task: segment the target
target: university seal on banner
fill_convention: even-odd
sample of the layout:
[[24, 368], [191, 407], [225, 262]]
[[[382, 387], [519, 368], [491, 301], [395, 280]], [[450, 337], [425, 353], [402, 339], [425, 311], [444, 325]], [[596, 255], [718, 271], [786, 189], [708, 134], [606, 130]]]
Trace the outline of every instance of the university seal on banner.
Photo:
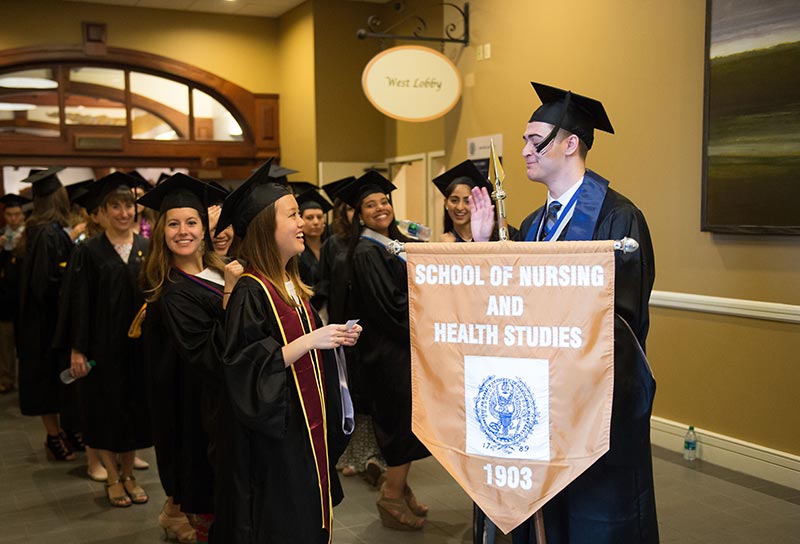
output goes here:
[[486, 449], [507, 454], [526, 451], [530, 448], [525, 443], [540, 419], [532, 391], [521, 378], [506, 378], [490, 375], [483, 381], [475, 398], [475, 414], [481, 429], [487, 439]]

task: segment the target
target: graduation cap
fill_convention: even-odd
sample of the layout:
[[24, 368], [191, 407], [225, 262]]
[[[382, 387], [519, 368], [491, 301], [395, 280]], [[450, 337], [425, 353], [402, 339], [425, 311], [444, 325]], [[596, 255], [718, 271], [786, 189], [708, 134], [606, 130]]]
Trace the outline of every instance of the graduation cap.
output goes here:
[[28, 177], [22, 180], [23, 183], [32, 183], [32, 193], [34, 197], [42, 197], [53, 193], [63, 186], [56, 174], [65, 168], [57, 166], [45, 170], [31, 169]]
[[207, 209], [210, 203], [224, 199], [227, 193], [207, 183], [182, 173], [176, 173], [158, 185], [149, 192], [138, 199], [137, 203], [163, 214], [170, 209], [179, 208], [191, 208], [197, 210], [202, 216], [207, 214]]
[[94, 213], [99, 205], [97, 195], [98, 195], [96, 183], [93, 183], [72, 200], [75, 203], [81, 206], [90, 214]]
[[331, 200], [335, 200], [337, 198], [337, 194], [343, 187], [357, 179], [353, 176], [348, 176], [348, 177], [324, 184], [321, 187], [323, 190]]
[[172, 175], [165, 172], [161, 172], [157, 180], [156, 185], [157, 185], [170, 178], [171, 176]]
[[357, 208], [359, 203], [367, 196], [374, 193], [379, 193], [388, 194], [397, 189], [390, 181], [374, 170], [369, 170], [363, 175], [351, 183], [344, 186], [336, 195], [353, 208]]
[[289, 187], [294, 195], [299, 195], [312, 190], [316, 191], [320, 188], [316, 185], [306, 181], [289, 181], [288, 183]]
[[92, 178], [87, 180], [68, 185], [65, 187], [67, 191], [69, 198], [70, 202], [75, 203], [80, 197], [88, 192], [90, 187], [94, 181]]
[[136, 178], [123, 172], [116, 171], [97, 180], [91, 188], [95, 194], [97, 206], [101, 205], [110, 194], [121, 188], [132, 190], [139, 182]]
[[210, 187], [214, 187], [218, 192], [211, 195], [208, 201], [209, 206], [214, 205], [220, 205], [224, 200], [231, 192], [231, 191], [219, 183], [215, 181], [211, 181], [207, 183]]
[[288, 182], [287, 176], [293, 174], [297, 173], [299, 171], [277, 165], [271, 165], [268, 175], [272, 180], [272, 181], [284, 184], [287, 184]]
[[464, 184], [470, 187], [484, 187], [491, 193], [493, 189], [487, 178], [482, 174], [471, 160], [466, 160], [438, 176], [432, 180], [434, 184], [443, 195], [447, 196], [447, 189], [454, 184]]
[[6, 194], [0, 197], [0, 201], [4, 204], [6, 208], [16, 207], [20, 207], [33, 201], [22, 196], [14, 194]]
[[275, 181], [270, 175], [270, 170], [272, 159], [269, 159], [235, 190], [229, 194], [223, 203], [222, 209], [216, 228], [215, 235], [219, 234], [230, 225], [233, 225], [234, 231], [237, 236], [244, 238], [248, 225], [259, 212], [280, 198], [291, 194], [288, 187]]
[[554, 125], [554, 129], [543, 141], [536, 145], [537, 152], [541, 152], [552, 140], [560, 128], [577, 135], [586, 145], [590, 150], [593, 144], [594, 128], [613, 134], [614, 131], [603, 105], [599, 101], [561, 89], [535, 82], [530, 82], [543, 104], [532, 114], [529, 122], [538, 121]]
[[127, 173], [127, 175], [136, 180], [134, 187], [141, 187], [143, 190], [148, 191], [153, 187], [145, 177], [135, 169]]
[[330, 211], [333, 207], [318, 190], [313, 189], [302, 193], [296, 197], [301, 214], [306, 210], [311, 209], [321, 209], [324, 214]]

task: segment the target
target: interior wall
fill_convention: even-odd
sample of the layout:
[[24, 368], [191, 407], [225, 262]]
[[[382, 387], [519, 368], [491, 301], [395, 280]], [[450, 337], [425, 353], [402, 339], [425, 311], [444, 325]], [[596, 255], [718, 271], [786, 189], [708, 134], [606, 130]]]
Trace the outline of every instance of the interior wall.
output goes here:
[[[704, 74], [705, 2], [697, 0], [654, 1], [624, 0], [531, 3], [525, 0], [508, 0], [501, 11], [491, 0], [471, 0], [471, 45], [453, 53], [466, 84], [460, 105], [445, 118], [445, 144], [450, 167], [466, 158], [466, 138], [500, 132], [504, 137], [507, 207], [510, 223], [518, 225], [526, 214], [545, 202], [545, 188], [527, 180], [521, 153], [521, 135], [531, 113], [540, 103], [528, 82], [539, 81], [602, 100], [617, 134], [597, 133], [586, 163], [639, 206], [648, 218], [656, 253], [656, 289], [800, 305], [800, 237], [714, 235], [700, 231]], [[790, 385], [796, 383], [800, 327], [741, 318], [730, 318], [657, 308], [653, 311], [648, 352], [658, 383], [654, 414], [795, 454], [800, 454], [800, 418]], [[491, 59], [476, 61], [476, 47], [491, 42]]]
[[255, 93], [280, 93], [282, 90], [275, 76], [278, 65], [278, 23], [276, 19], [124, 7], [55, 0], [3, 0], [0, 21], [0, 50], [22, 47], [34, 46], [82, 44], [82, 22], [106, 23], [107, 27], [107, 42], [108, 46], [139, 50], [175, 59], [204, 69]]
[[282, 16], [279, 21], [278, 45], [280, 53], [279, 57], [278, 78], [281, 84], [280, 112], [281, 165], [300, 171], [291, 180], [296, 181], [304, 180], [317, 184], [317, 135], [316, 116], [314, 38], [314, 13], [312, 3], [307, 1]]
[[369, 103], [362, 90], [361, 81], [362, 72], [369, 61], [379, 50], [377, 40], [359, 40], [356, 36], [357, 30], [366, 26], [367, 17], [376, 13], [378, 7], [375, 3], [356, 2], [341, 0], [314, 0], [315, 79], [317, 109], [316, 113], [318, 160], [323, 161], [381, 162], [385, 159], [384, 127], [385, 117]]

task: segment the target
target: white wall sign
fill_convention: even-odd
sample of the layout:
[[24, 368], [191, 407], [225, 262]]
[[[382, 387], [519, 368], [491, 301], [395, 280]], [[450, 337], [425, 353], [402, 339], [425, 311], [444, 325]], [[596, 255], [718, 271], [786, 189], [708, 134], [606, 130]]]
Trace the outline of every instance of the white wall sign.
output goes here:
[[444, 55], [430, 48], [419, 46], [399, 46], [384, 51], [372, 58], [365, 68], [362, 75], [362, 86], [369, 101], [382, 113], [392, 118], [405, 121], [420, 122], [431, 120], [443, 116], [453, 108], [460, 98], [462, 85], [460, 74], [454, 64]]

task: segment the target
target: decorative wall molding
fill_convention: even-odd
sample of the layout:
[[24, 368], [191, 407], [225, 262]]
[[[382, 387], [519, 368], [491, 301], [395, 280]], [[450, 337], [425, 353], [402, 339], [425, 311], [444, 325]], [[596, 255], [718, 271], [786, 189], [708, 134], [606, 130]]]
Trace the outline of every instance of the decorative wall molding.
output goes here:
[[[698, 443], [698, 458], [710, 463], [785, 486], [800, 490], [800, 456], [776, 450], [696, 427]], [[651, 419], [651, 440], [653, 444], [675, 452], [683, 452], [683, 439], [689, 425], [654, 416]]]
[[650, 300], [650, 306], [724, 315], [800, 324], [800, 306], [787, 304], [721, 297], [666, 291], [653, 291]]

